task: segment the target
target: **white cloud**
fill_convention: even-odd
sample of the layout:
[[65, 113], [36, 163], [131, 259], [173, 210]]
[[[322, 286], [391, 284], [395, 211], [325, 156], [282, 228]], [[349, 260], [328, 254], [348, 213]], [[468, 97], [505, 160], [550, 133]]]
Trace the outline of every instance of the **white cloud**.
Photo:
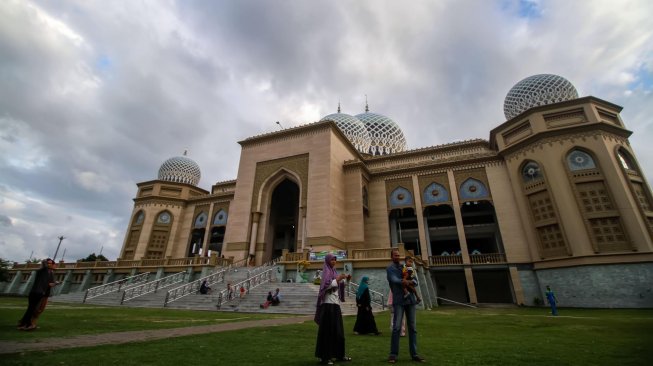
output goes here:
[[287, 127], [313, 122], [334, 111], [339, 100], [345, 113], [363, 113], [367, 93], [371, 110], [389, 116], [402, 127], [411, 149], [477, 137], [488, 139], [489, 130], [504, 121], [502, 105], [506, 93], [517, 81], [537, 73], [556, 73], [569, 79], [583, 95], [593, 95], [624, 107], [622, 114], [627, 127], [635, 132], [630, 139], [646, 175], [653, 176], [650, 141], [653, 137], [651, 84], [653, 64], [653, 4], [645, 0], [623, 1], [617, 7], [611, 0], [586, 1], [413, 1], [409, 6], [392, 0], [364, 0], [353, 2], [314, 1], [302, 2], [281, 0], [273, 3], [259, 2], [144, 1], [134, 2], [60, 2], [0, 1], [0, 208], [13, 225], [1, 227], [0, 254], [24, 260], [33, 249], [40, 257], [51, 254], [61, 234], [72, 258], [80, 258], [104, 246], [104, 253], [112, 259], [118, 255], [138, 182], [155, 178], [161, 162], [188, 149], [203, 171], [200, 187], [208, 189], [212, 183], [235, 178], [240, 150], [236, 141], [277, 128], [275, 120]]

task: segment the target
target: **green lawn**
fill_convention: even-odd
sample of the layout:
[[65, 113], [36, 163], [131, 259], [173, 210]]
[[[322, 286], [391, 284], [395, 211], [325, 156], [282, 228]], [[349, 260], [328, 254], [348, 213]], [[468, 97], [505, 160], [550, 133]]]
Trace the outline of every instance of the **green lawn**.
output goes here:
[[[418, 311], [419, 352], [433, 365], [649, 365], [653, 359], [653, 310], [604, 310], [560, 309], [560, 317], [549, 317], [545, 308], [477, 309], [439, 308], [442, 310]], [[93, 347], [0, 356], [2, 365], [206, 365], [212, 364], [237, 365], [316, 365], [318, 360], [313, 357], [317, 327], [311, 321], [304, 324], [250, 329], [122, 345]], [[121, 330], [147, 329], [224, 322], [229, 318], [256, 317], [250, 314], [140, 309], [124, 309], [58, 306], [47, 309], [40, 323], [41, 328], [33, 333], [16, 331], [14, 321], [22, 309], [7, 309], [14, 302], [0, 298], [0, 312], [2, 339], [33, 339], [47, 342], [45, 338]], [[347, 353], [353, 358], [352, 365], [376, 365], [385, 363], [389, 349], [390, 335], [388, 329], [389, 313], [377, 314], [377, 323], [383, 332], [381, 336], [356, 336], [348, 332], [346, 336]], [[406, 338], [402, 338], [398, 364], [410, 365]], [[345, 317], [345, 329], [352, 330], [355, 317]]]

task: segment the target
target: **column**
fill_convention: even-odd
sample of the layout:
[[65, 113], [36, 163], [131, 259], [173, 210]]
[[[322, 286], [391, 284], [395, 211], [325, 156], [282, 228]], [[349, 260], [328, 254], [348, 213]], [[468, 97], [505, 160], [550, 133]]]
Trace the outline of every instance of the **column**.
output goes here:
[[255, 257], [256, 251], [256, 242], [258, 231], [258, 226], [260, 218], [262, 213], [260, 212], [253, 212], [252, 215], [252, 220], [251, 233], [250, 240], [249, 255], [254, 255]]
[[208, 250], [211, 227], [211, 226], [213, 222], [212, 216], [214, 213], [213, 211], [215, 203], [213, 202], [212, 202], [209, 209], [206, 227], [205, 229], [205, 233], [203, 241], [202, 254], [203, 256], [208, 257]]
[[421, 191], [419, 185], [418, 178], [416, 175], [412, 175], [412, 180], [414, 196], [415, 210], [418, 226], [418, 232], [420, 244], [420, 255], [422, 259], [428, 263], [429, 249], [429, 243], [427, 242], [427, 238], [425, 234], [426, 229], [424, 223], [423, 210], [421, 200]]
[[301, 249], [303, 252], [306, 248], [306, 239], [307, 235], [306, 224], [306, 207], [300, 207], [299, 210], [299, 226], [298, 230], [301, 234]]

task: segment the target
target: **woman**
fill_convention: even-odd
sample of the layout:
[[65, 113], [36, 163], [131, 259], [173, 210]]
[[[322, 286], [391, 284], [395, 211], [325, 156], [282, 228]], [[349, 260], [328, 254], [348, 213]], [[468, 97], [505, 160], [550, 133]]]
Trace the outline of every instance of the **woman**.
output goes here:
[[369, 278], [365, 275], [360, 282], [356, 296], [357, 308], [358, 306], [356, 322], [354, 328], [354, 334], [368, 334], [372, 333], [376, 335], [380, 334], [377, 328], [371, 305], [371, 298], [369, 288]]
[[54, 261], [49, 258], [41, 261], [41, 268], [36, 273], [35, 279], [28, 297], [28, 307], [18, 325], [18, 330], [31, 330], [36, 329], [36, 325], [33, 323], [33, 319], [37, 318], [40, 314], [39, 309], [42, 303], [43, 298], [47, 298], [50, 293], [50, 288], [56, 286], [52, 269], [54, 265]]
[[336, 257], [331, 254], [327, 254], [325, 260], [320, 288], [317, 301], [315, 321], [319, 326], [315, 352], [315, 356], [320, 359], [322, 364], [333, 365], [333, 358], [342, 361], [351, 361], [351, 358], [345, 356], [345, 342], [343, 322], [340, 304], [344, 299], [344, 284], [345, 274], [338, 274], [335, 268], [336, 262]]

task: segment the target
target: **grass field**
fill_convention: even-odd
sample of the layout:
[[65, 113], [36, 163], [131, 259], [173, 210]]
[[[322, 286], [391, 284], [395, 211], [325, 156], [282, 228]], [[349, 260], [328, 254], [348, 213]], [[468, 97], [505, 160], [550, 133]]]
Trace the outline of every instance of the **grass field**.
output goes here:
[[[477, 309], [441, 308], [437, 310], [418, 312], [419, 352], [432, 365], [649, 365], [653, 359], [653, 310], [607, 310], [561, 309], [559, 317], [549, 317], [545, 308]], [[316, 365], [318, 360], [313, 357], [317, 327], [311, 321], [302, 324], [241, 330], [110, 346], [101, 346], [7, 355], [0, 355], [0, 365], [176, 365], [196, 364], [255, 365]], [[47, 342], [48, 338], [117, 331], [170, 328], [266, 318], [270, 315], [153, 309], [107, 308], [53, 304], [43, 315], [36, 332], [20, 332], [15, 329], [15, 323], [24, 310], [26, 299], [0, 299], [0, 340], [11, 340]], [[388, 328], [389, 314], [385, 312], [377, 315], [377, 323], [383, 332], [382, 336], [357, 336], [346, 332], [347, 354], [353, 358], [352, 365], [377, 365], [386, 363], [390, 340]], [[410, 364], [406, 337], [401, 339], [399, 364]], [[355, 317], [345, 317], [345, 329], [352, 330]]]

